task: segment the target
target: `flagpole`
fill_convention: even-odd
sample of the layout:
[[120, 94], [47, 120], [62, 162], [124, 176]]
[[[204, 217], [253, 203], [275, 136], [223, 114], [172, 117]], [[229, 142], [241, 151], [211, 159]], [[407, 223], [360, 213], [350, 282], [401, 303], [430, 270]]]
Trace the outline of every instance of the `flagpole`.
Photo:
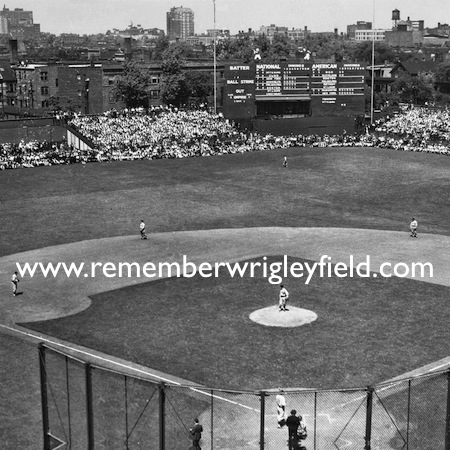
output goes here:
[[213, 52], [214, 78], [214, 114], [217, 114], [217, 75], [216, 77], [217, 70], [216, 49], [216, 2], [217, 1], [213, 0], [213, 7], [214, 23], [213, 40], [214, 38], [213, 45]]

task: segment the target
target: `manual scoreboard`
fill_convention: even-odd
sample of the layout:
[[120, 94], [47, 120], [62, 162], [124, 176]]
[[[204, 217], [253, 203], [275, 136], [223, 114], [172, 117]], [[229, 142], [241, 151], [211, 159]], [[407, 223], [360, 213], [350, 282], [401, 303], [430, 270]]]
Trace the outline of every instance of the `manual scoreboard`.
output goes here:
[[[314, 116], [335, 115], [356, 115], [364, 113], [364, 100], [365, 68], [359, 64], [305, 62], [294, 63], [287, 62], [273, 63], [252, 63], [244, 65], [229, 65], [225, 69], [224, 113], [230, 117], [242, 117], [245, 108], [246, 117], [268, 115], [275, 111], [274, 115], [281, 115], [292, 114], [292, 111], [309, 111], [308, 115]], [[303, 107], [294, 107], [301, 103]]]
[[310, 68], [305, 64], [300, 64], [280, 63], [278, 64], [256, 64], [256, 78], [255, 95], [266, 96], [276, 95], [297, 96], [305, 96], [309, 97], [310, 85]]
[[225, 85], [223, 101], [225, 116], [233, 118], [252, 118], [255, 114], [255, 100], [254, 96], [255, 86], [255, 74], [253, 65], [247, 64], [226, 65], [225, 72]]

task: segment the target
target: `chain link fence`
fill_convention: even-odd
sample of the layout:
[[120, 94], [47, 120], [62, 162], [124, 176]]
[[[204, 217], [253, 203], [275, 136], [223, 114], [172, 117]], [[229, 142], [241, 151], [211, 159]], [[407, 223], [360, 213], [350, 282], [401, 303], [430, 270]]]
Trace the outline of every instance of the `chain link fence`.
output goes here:
[[203, 428], [200, 445], [203, 450], [242, 450], [246, 449], [275, 450], [287, 449], [320, 450], [450, 450], [450, 371], [407, 379], [360, 389], [336, 390], [288, 389], [284, 391], [287, 416], [293, 410], [302, 417], [307, 429], [307, 438], [299, 442], [289, 441], [287, 426], [278, 427], [276, 396], [279, 390], [247, 392], [225, 390], [158, 382], [118, 372], [70, 357], [44, 345], [39, 345], [44, 449], [139, 449], [162, 450], [195, 449], [191, 431], [196, 417]]

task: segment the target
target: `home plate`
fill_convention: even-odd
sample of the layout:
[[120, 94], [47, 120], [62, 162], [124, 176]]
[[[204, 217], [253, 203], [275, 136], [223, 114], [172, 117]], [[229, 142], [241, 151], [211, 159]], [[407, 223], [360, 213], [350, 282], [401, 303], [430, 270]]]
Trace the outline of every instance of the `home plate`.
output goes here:
[[287, 311], [279, 311], [278, 305], [257, 310], [248, 315], [251, 320], [262, 325], [276, 327], [296, 327], [311, 323], [317, 319], [317, 314], [310, 310], [289, 306]]

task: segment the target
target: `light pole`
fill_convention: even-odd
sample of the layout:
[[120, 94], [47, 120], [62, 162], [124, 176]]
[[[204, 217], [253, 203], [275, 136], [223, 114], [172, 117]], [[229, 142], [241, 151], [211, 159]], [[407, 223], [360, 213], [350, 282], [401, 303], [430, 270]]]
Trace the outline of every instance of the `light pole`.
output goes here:
[[372, 31], [372, 61], [371, 82], [371, 125], [373, 124], [374, 114], [374, 78], [375, 72], [374, 68], [375, 56], [375, 26], [374, 28], [375, 20], [375, 0], [372, 0], [373, 6], [373, 10]]
[[1, 93], [0, 92], [1, 99], [2, 117], [3, 119], [5, 115], [5, 106], [4, 91], [4, 87], [3, 80], [0, 81]]
[[213, 18], [214, 22], [213, 37], [213, 61], [214, 83], [214, 114], [217, 114], [217, 80], [216, 73], [217, 69], [216, 52], [216, 0], [213, 0]]

